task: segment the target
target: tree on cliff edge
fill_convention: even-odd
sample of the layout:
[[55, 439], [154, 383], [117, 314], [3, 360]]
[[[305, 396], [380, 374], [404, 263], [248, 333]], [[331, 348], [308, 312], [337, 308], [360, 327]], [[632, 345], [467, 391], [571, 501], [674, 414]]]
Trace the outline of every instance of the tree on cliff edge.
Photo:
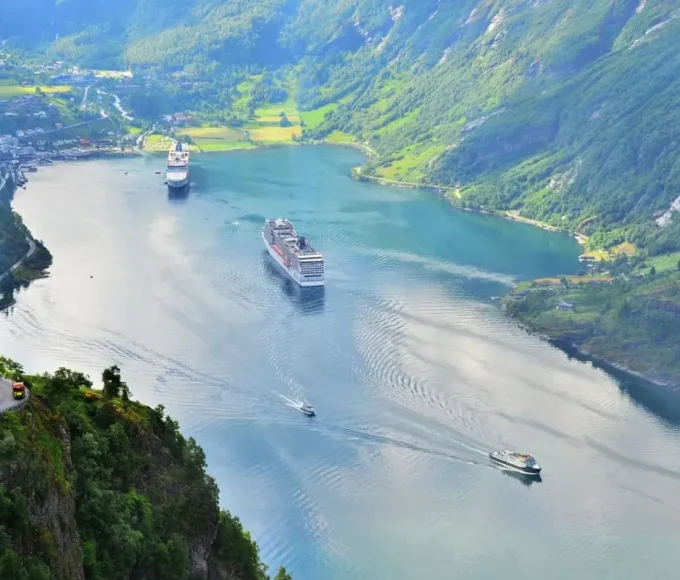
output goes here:
[[103, 371], [102, 376], [104, 394], [106, 398], [111, 399], [122, 397], [124, 401], [128, 402], [130, 392], [128, 386], [121, 380], [120, 369], [117, 365], [115, 365]]
[[293, 580], [291, 575], [287, 573], [286, 569], [283, 567], [281, 567], [278, 572], [274, 580]]

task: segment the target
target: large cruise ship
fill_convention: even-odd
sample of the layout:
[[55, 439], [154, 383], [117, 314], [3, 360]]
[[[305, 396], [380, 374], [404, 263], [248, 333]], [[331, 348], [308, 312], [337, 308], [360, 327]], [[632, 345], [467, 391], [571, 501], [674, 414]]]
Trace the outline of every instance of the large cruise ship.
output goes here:
[[184, 150], [181, 142], [177, 142], [175, 146], [169, 151], [167, 164], [166, 181], [168, 186], [174, 188], [180, 188], [184, 187], [189, 183], [190, 167], [190, 154], [188, 150]]
[[269, 254], [290, 277], [298, 284], [303, 287], [324, 286], [324, 260], [322, 254], [311, 247], [304, 237], [298, 236], [291, 222], [287, 219], [266, 219], [262, 232], [262, 236]]

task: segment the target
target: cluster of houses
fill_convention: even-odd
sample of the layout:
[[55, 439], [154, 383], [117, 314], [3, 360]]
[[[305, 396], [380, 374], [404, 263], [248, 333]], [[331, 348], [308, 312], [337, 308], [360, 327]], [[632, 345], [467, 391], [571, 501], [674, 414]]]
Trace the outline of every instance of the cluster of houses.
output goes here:
[[184, 126], [192, 123], [195, 119], [193, 116], [182, 113], [175, 113], [171, 115], [166, 115], [163, 117], [164, 121], [172, 125], [179, 126]]
[[39, 96], [30, 94], [15, 97], [7, 101], [3, 101], [1, 107], [3, 115], [7, 117], [28, 116], [45, 119], [50, 115], [49, 109], [55, 109], [54, 105], [47, 105], [47, 110], [44, 102]]

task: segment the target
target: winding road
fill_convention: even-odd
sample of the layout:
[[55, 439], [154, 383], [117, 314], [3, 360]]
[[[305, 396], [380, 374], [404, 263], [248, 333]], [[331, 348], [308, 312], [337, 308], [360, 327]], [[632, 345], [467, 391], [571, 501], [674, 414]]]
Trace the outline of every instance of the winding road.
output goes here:
[[27, 237], [26, 240], [29, 245], [29, 249], [27, 253], [14, 264], [6, 271], [0, 275], [0, 282], [10, 273], [14, 271], [21, 266], [24, 261], [32, 256], [36, 249], [36, 245], [34, 241]]
[[21, 400], [14, 400], [12, 393], [12, 381], [5, 378], [0, 378], [0, 413], [16, 408], [19, 408], [24, 406], [28, 400], [30, 395], [28, 389], [26, 389], [26, 397]]
[[86, 107], [90, 90], [92, 85], [88, 85], [85, 90], [83, 98], [81, 105], [81, 109], [84, 110]]

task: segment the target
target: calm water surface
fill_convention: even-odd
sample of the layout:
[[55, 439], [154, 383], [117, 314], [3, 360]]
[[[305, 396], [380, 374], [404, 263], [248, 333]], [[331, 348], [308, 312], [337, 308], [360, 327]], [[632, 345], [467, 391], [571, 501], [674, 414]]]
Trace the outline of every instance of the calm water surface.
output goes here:
[[[50, 278], [34, 283], [0, 322], [1, 351], [36, 372], [70, 365], [98, 377], [105, 365], [119, 364], [136, 398], [151, 405], [161, 403], [206, 450], [210, 471], [220, 484], [222, 505], [238, 514], [260, 543], [263, 558], [273, 565], [285, 564], [298, 580], [388, 580], [522, 578], [539, 572], [550, 578], [676, 578], [680, 559], [680, 444], [678, 400], [640, 385], [618, 382], [590, 365], [580, 363], [521, 331], [501, 314], [490, 297], [503, 294], [514, 281], [576, 270], [578, 247], [568, 238], [482, 216], [457, 213], [431, 195], [353, 182], [347, 175], [360, 159], [354, 151], [325, 148], [294, 148], [195, 158], [191, 192], [173, 200], [154, 171], [163, 167], [162, 157], [108, 160], [41, 168], [14, 204], [36, 236], [44, 240], [55, 256]], [[279, 274], [264, 253], [259, 230], [265, 217], [287, 216], [327, 256], [326, 292], [303, 292]], [[543, 480], [532, 485], [490, 465], [484, 454], [505, 445], [534, 453], [545, 468]], [[290, 406], [299, 399], [312, 401], [320, 415], [312, 421]]]

